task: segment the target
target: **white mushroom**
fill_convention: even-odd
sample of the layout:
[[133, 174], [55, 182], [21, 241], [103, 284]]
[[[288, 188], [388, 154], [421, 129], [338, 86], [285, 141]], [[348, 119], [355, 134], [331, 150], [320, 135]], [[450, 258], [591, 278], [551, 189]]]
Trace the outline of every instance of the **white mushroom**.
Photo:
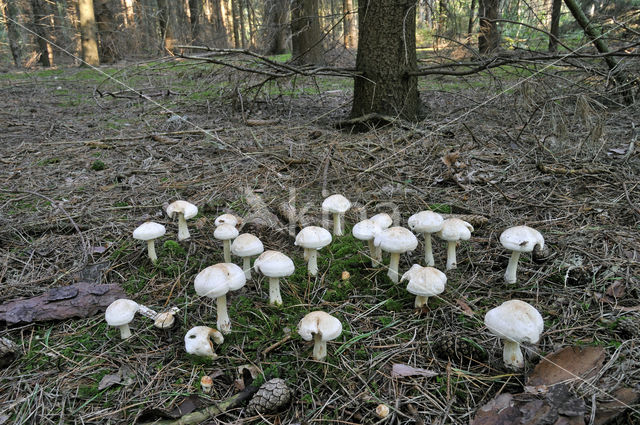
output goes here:
[[264, 252], [264, 247], [260, 239], [253, 235], [248, 233], [244, 233], [235, 238], [230, 248], [233, 254], [242, 258], [243, 260], [243, 268], [247, 280], [251, 279], [251, 258]]
[[297, 234], [294, 245], [302, 247], [305, 252], [305, 258], [308, 258], [308, 272], [310, 276], [316, 276], [318, 271], [317, 262], [317, 256], [318, 250], [330, 244], [332, 240], [331, 233], [325, 229], [317, 226], [308, 226], [304, 228]]
[[328, 197], [323, 201], [322, 206], [322, 210], [329, 213], [333, 214], [333, 234], [336, 236], [343, 236], [343, 227], [341, 217], [351, 206], [351, 202], [341, 194], [335, 194]]
[[254, 267], [260, 271], [261, 273], [269, 278], [269, 294], [270, 304], [277, 305], [282, 305], [282, 300], [280, 291], [279, 278], [289, 276], [296, 270], [293, 261], [286, 255], [277, 251], [269, 250], [266, 251], [257, 258], [254, 263]]
[[122, 339], [126, 339], [132, 336], [130, 329], [129, 324], [133, 319], [135, 314], [138, 310], [139, 306], [135, 301], [128, 299], [118, 299], [111, 303], [107, 308], [105, 312], [105, 319], [108, 324], [119, 328]]
[[500, 241], [504, 248], [512, 251], [506, 272], [504, 277], [506, 282], [512, 284], [517, 282], [516, 274], [519, 257], [522, 252], [532, 252], [538, 245], [540, 250], [544, 248], [544, 239], [540, 232], [527, 226], [517, 226], [506, 229], [500, 236]]
[[235, 227], [236, 226], [240, 223], [240, 219], [234, 215], [232, 214], [225, 213], [217, 217], [214, 222], [215, 226], [219, 226], [222, 224], [227, 224], [231, 225]]
[[491, 332], [499, 337], [504, 343], [503, 358], [506, 366], [510, 368], [517, 369], [524, 367], [524, 358], [520, 348], [520, 343], [529, 343], [533, 344], [537, 343], [544, 328], [544, 323], [541, 315], [534, 307], [527, 303], [519, 300], [509, 300], [497, 307], [488, 311], [485, 316], [485, 324]]
[[446, 270], [455, 269], [457, 266], [456, 253], [456, 245], [459, 240], [469, 240], [471, 236], [471, 232], [474, 230], [472, 224], [457, 218], [450, 218], [443, 221], [441, 230], [436, 235], [441, 239], [446, 240], [448, 245], [447, 252], [447, 263]]
[[[372, 221], [377, 225], [383, 230], [389, 228], [393, 223], [393, 219], [389, 214], [385, 213], [378, 213], [368, 219]], [[377, 260], [377, 264], [382, 262], [382, 252], [380, 247], [374, 246], [375, 250], [375, 255], [372, 256]]]
[[172, 203], [168, 206], [166, 211], [168, 216], [172, 219], [174, 215], [178, 215], [178, 240], [180, 241], [185, 240], [190, 238], [190, 234], [185, 220], [192, 218], [197, 215], [198, 209], [196, 206], [186, 201], [179, 200]]
[[314, 340], [313, 359], [320, 361], [327, 357], [327, 342], [336, 338], [341, 334], [342, 330], [341, 322], [336, 318], [322, 311], [314, 311], [303, 317], [299, 323], [298, 328], [298, 333], [304, 340], [309, 341]]
[[197, 326], [190, 329], [185, 336], [184, 340], [185, 344], [185, 351], [190, 354], [215, 359], [218, 357], [215, 352], [213, 342], [219, 345], [224, 342], [224, 337], [218, 330], [205, 326]]
[[206, 296], [216, 300], [217, 322], [217, 327], [221, 332], [226, 334], [231, 331], [231, 323], [228, 315], [226, 295], [229, 291], [234, 291], [243, 287], [247, 281], [243, 270], [237, 265], [230, 263], [219, 263], [208, 267], [199, 272], [194, 281], [194, 286], [197, 294], [201, 296]]
[[138, 240], [147, 241], [148, 255], [150, 259], [153, 263], [156, 263], [157, 259], [155, 248], [155, 239], [156, 239], [162, 236], [166, 233], [166, 228], [161, 224], [153, 222], [145, 222], [134, 230], [133, 234], [133, 238]]
[[365, 219], [355, 224], [352, 229], [352, 233], [355, 238], [360, 240], [367, 241], [370, 253], [372, 266], [376, 266], [381, 260], [381, 251], [374, 244], [374, 239], [376, 235], [382, 231], [382, 228], [371, 219]]
[[415, 308], [427, 307], [428, 297], [440, 294], [444, 291], [447, 278], [444, 273], [432, 267], [423, 267], [415, 263], [402, 277], [401, 281], [408, 280], [407, 291], [416, 295], [415, 304]]
[[426, 266], [434, 266], [435, 263], [432, 251], [432, 247], [431, 234], [440, 231], [444, 220], [442, 216], [432, 211], [422, 211], [411, 216], [408, 221], [409, 228], [413, 231], [424, 235], [425, 261]]
[[380, 247], [384, 251], [390, 253], [390, 261], [388, 275], [392, 282], [398, 283], [399, 277], [399, 264], [400, 254], [410, 251], [416, 248], [418, 241], [414, 234], [406, 228], [400, 227], [391, 227], [380, 232], [374, 239], [374, 245]]
[[239, 233], [235, 226], [228, 224], [222, 224], [217, 226], [214, 232], [214, 238], [223, 241], [224, 259], [225, 263], [231, 263], [231, 256], [230, 245], [232, 240], [238, 237]]

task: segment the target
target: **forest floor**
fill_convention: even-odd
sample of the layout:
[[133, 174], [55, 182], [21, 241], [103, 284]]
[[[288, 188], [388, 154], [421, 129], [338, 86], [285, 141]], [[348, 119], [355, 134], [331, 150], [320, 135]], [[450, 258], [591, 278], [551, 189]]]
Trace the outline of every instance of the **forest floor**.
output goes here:
[[[640, 389], [640, 139], [633, 144], [632, 122], [640, 126], [640, 108], [619, 105], [594, 90], [578, 93], [565, 73], [523, 80], [517, 69], [461, 79], [431, 78], [420, 81], [426, 118], [418, 124], [388, 126], [361, 133], [339, 131], [332, 125], [348, 116], [352, 91], [349, 79], [293, 79], [267, 83], [260, 94], [243, 89], [259, 80], [215, 67], [177, 62], [155, 62], [101, 70], [152, 98], [148, 101], [92, 70], [74, 69], [0, 73], [0, 304], [84, 279], [121, 285], [131, 298], [152, 308], [180, 307], [179, 322], [171, 331], [159, 331], [141, 316], [134, 319], [132, 339], [121, 341], [117, 329], [107, 326], [102, 315], [56, 322], [26, 323], [0, 328], [0, 335], [18, 343], [21, 356], [0, 372], [0, 423], [133, 423], [154, 408], [170, 409], [195, 393], [206, 401], [226, 399], [239, 391], [237, 368], [248, 363], [259, 370], [257, 381], [282, 377], [295, 392], [291, 403], [280, 413], [260, 416], [238, 406], [211, 423], [376, 423], [375, 407], [382, 402], [391, 408], [389, 423], [469, 423], [476, 410], [500, 392], [520, 393], [539, 357], [566, 346], [601, 346], [605, 351], [605, 367], [585, 385], [571, 383], [586, 402], [588, 420], [593, 401], [607, 401], [621, 387]], [[449, 272], [446, 290], [418, 312], [404, 286], [391, 283], [383, 268], [371, 268], [364, 245], [347, 235], [321, 251], [318, 278], [309, 279], [293, 237], [300, 223], [321, 223], [320, 204], [331, 193], [344, 193], [355, 206], [346, 216], [347, 231], [356, 221], [379, 212], [393, 213], [397, 224], [406, 226], [408, 216], [425, 209], [466, 216], [475, 227], [471, 239], [458, 245], [458, 269]], [[215, 303], [195, 296], [193, 278], [202, 268], [222, 261], [221, 244], [213, 238], [214, 218], [229, 211], [243, 218], [242, 230], [257, 234], [267, 249], [280, 249], [295, 260], [297, 271], [282, 285], [284, 307], [269, 307], [265, 278], [256, 278], [228, 298], [233, 331], [217, 349], [218, 360], [202, 361], [184, 353], [183, 335], [191, 326], [215, 324]], [[509, 299], [522, 299], [540, 310], [546, 325], [539, 344], [526, 347], [526, 369], [515, 372], [503, 367], [502, 343], [482, 324], [485, 312]], [[497, 241], [504, 228], [522, 223], [542, 232], [549, 250], [541, 258], [521, 257], [516, 286], [503, 283], [508, 254]], [[305, 313], [319, 309], [338, 317], [343, 325], [343, 334], [329, 345], [326, 361], [311, 360], [311, 344], [297, 336], [297, 323]], [[165, 216], [167, 203], [183, 198], [199, 206], [199, 216], [190, 222], [191, 241], [175, 244], [176, 224]], [[158, 243], [159, 262], [153, 266], [131, 232], [148, 219], [167, 225], [167, 235]], [[392, 377], [393, 363], [433, 370], [437, 376]], [[422, 245], [401, 259], [401, 270], [422, 261]], [[200, 392], [199, 381], [205, 373], [214, 376], [214, 389], [207, 397]], [[436, 268], [445, 269], [445, 243], [435, 240]], [[619, 423], [640, 423], [640, 415], [629, 409]], [[116, 376], [105, 388], [103, 377]]]

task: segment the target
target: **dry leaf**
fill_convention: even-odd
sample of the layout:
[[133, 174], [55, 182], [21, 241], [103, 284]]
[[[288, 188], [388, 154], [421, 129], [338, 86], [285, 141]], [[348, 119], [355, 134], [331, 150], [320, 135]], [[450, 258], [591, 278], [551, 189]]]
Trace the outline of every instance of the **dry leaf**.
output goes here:
[[451, 152], [445, 155], [441, 158], [442, 162], [450, 169], [453, 165], [458, 159], [460, 155], [460, 152], [456, 151], [455, 152]]
[[472, 317], [474, 316], [474, 313], [470, 306], [461, 299], [456, 299], [456, 304], [463, 310], [463, 314], [467, 316]]
[[625, 411], [630, 405], [635, 404], [640, 397], [638, 393], [634, 392], [631, 388], [621, 388], [613, 393], [614, 401], [601, 403], [597, 403], [596, 415], [594, 423], [596, 425], [604, 425], [609, 423], [613, 423], [613, 420]]
[[603, 365], [605, 353], [603, 347], [566, 347], [545, 357], [541, 361], [534, 369], [527, 382], [527, 386], [537, 386], [542, 385], [551, 386], [563, 382], [588, 379], [598, 373], [601, 369]]
[[439, 375], [437, 372], [431, 370], [419, 368], [415, 368], [408, 365], [402, 364], [393, 364], [391, 374], [392, 378], [415, 376], [420, 376], [431, 377]]
[[619, 280], [617, 280], [611, 285], [607, 288], [606, 293], [608, 295], [615, 298], [619, 298], [623, 296], [624, 296], [625, 290], [625, 285]]

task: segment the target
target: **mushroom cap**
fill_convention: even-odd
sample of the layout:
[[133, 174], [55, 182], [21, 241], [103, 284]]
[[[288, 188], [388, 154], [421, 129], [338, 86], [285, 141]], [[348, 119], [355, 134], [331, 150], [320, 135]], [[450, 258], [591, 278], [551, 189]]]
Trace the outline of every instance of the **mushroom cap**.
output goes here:
[[429, 297], [442, 293], [444, 291], [447, 278], [445, 274], [436, 268], [430, 267], [423, 267], [415, 263], [408, 271], [403, 274], [401, 281], [408, 280], [407, 291], [415, 295]]
[[330, 244], [332, 240], [331, 233], [322, 227], [314, 226], [307, 226], [300, 231], [296, 236], [294, 245], [307, 249], [320, 249]]
[[226, 294], [227, 292], [240, 289], [245, 285], [246, 279], [244, 271], [238, 265], [231, 263], [219, 263], [208, 267], [199, 272], [194, 281], [194, 286], [197, 294], [201, 296], [206, 296], [212, 298], [217, 298]]
[[235, 226], [228, 224], [221, 224], [217, 226], [214, 232], [214, 238], [221, 240], [230, 240], [238, 237], [239, 233]]
[[433, 233], [437, 232], [441, 230], [444, 219], [441, 215], [432, 211], [421, 211], [411, 216], [408, 220], [408, 225], [411, 230], [416, 232], [423, 233]]
[[231, 245], [231, 251], [234, 255], [242, 257], [252, 256], [260, 254], [264, 251], [264, 247], [262, 243], [259, 238], [252, 234], [244, 233], [235, 238]]
[[254, 262], [254, 267], [267, 277], [283, 277], [291, 275], [296, 270], [293, 261], [286, 255], [278, 251], [268, 250], [261, 254]]
[[544, 249], [544, 238], [540, 232], [527, 226], [522, 225], [509, 228], [502, 232], [500, 239], [501, 244], [508, 250], [522, 252], [532, 252], [536, 245], [540, 245], [540, 249]]
[[444, 240], [448, 241], [469, 240], [471, 236], [471, 232], [474, 230], [472, 225], [467, 222], [457, 218], [450, 218], [443, 221], [441, 230], [437, 232], [438, 237]]
[[367, 241], [373, 239], [377, 234], [383, 230], [383, 228], [371, 219], [365, 219], [355, 224], [352, 229], [352, 233], [355, 238], [361, 240]]
[[389, 214], [385, 213], [379, 213], [369, 218], [369, 220], [370, 220], [377, 224], [383, 229], [385, 229], [389, 227], [393, 224], [393, 220]]
[[501, 338], [520, 343], [524, 342], [529, 343], [537, 343], [544, 327], [543, 319], [539, 312], [532, 306], [525, 302], [518, 300], [510, 300], [503, 303], [499, 306], [488, 311], [485, 316], [485, 324], [491, 332]]
[[187, 332], [184, 339], [186, 352], [190, 354], [206, 357], [214, 357], [212, 338], [217, 344], [221, 344], [224, 340], [222, 334], [212, 328], [205, 326], [195, 326]]
[[374, 243], [375, 246], [379, 246], [383, 251], [391, 253], [403, 253], [409, 251], [411, 251], [417, 247], [418, 242], [416, 236], [409, 230], [403, 227], [390, 227], [392, 228], [385, 229], [375, 236]]
[[158, 223], [152, 222], [145, 222], [136, 228], [133, 233], [133, 237], [134, 239], [146, 241], [155, 239], [162, 236], [166, 233], [166, 229], [164, 225]]
[[195, 205], [183, 200], [175, 201], [168, 206], [166, 211], [168, 216], [173, 219], [174, 214], [178, 213], [182, 213], [185, 219], [191, 218], [197, 215], [199, 209]]
[[351, 206], [351, 202], [341, 194], [335, 194], [328, 197], [323, 201], [322, 206], [322, 210], [332, 213], [343, 213], [347, 211]]
[[232, 214], [226, 213], [217, 217], [214, 222], [215, 226], [219, 226], [222, 224], [228, 224], [234, 226], [235, 226], [240, 222], [239, 218]]
[[322, 311], [315, 311], [308, 314], [302, 318], [298, 325], [298, 333], [304, 340], [309, 341], [313, 339], [315, 334], [321, 335], [321, 341], [328, 341], [336, 338], [342, 333], [342, 324], [338, 319]]
[[111, 303], [107, 308], [105, 312], [105, 319], [108, 324], [112, 326], [121, 326], [130, 323], [133, 319], [135, 314], [138, 310], [139, 306], [135, 301], [128, 299], [118, 299]]

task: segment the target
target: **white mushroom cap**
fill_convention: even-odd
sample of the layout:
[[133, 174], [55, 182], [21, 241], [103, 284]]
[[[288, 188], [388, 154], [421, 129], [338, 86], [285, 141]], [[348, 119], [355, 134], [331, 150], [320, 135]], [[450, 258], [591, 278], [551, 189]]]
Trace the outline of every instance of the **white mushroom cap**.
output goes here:
[[145, 222], [135, 229], [133, 233], [133, 238], [139, 240], [146, 241], [155, 239], [162, 236], [166, 233], [166, 229], [164, 225], [158, 223], [152, 222]]
[[519, 300], [511, 300], [503, 303], [499, 306], [488, 311], [485, 316], [485, 324], [491, 332], [500, 338], [518, 343], [537, 343], [544, 328], [543, 318], [540, 314], [534, 307], [527, 303]]
[[184, 340], [185, 344], [185, 349], [187, 353], [191, 354], [215, 359], [217, 356], [214, 351], [214, 347], [211, 339], [218, 344], [222, 344], [224, 341], [223, 335], [215, 329], [205, 326], [196, 326], [189, 330], [185, 336]]
[[261, 273], [268, 277], [283, 277], [291, 275], [296, 270], [293, 261], [286, 255], [278, 251], [268, 250], [263, 253], [255, 260], [254, 265]]
[[235, 226], [228, 224], [221, 224], [217, 226], [214, 232], [214, 238], [221, 240], [230, 240], [235, 238], [239, 235], [239, 231], [237, 230]]
[[294, 245], [307, 249], [320, 249], [330, 244], [332, 240], [331, 233], [322, 227], [314, 226], [308, 226], [304, 228], [297, 234]]
[[264, 251], [264, 247], [260, 239], [253, 235], [254, 234], [244, 233], [235, 238], [231, 246], [231, 251], [234, 255], [242, 257], [252, 256], [260, 254]]
[[239, 218], [232, 214], [225, 213], [217, 217], [214, 222], [215, 226], [219, 226], [222, 224], [228, 224], [234, 226], [238, 226], [236, 225], [240, 222]]
[[517, 226], [506, 229], [500, 236], [500, 242], [507, 250], [522, 252], [532, 252], [536, 245], [540, 245], [540, 249], [544, 249], [544, 239], [541, 233], [534, 229], [524, 225], [522, 226]]
[[309, 341], [314, 340], [314, 335], [318, 335], [322, 341], [328, 341], [336, 338], [342, 333], [342, 324], [338, 319], [322, 311], [315, 311], [310, 313], [309, 313], [300, 320], [298, 327], [298, 333], [304, 340]]
[[371, 219], [365, 219], [355, 224], [352, 229], [352, 233], [355, 238], [361, 240], [367, 241], [373, 239], [378, 233], [382, 231], [382, 227], [375, 222]]
[[107, 308], [105, 312], [105, 321], [111, 326], [121, 326], [130, 323], [133, 319], [135, 314], [138, 310], [139, 306], [135, 301], [128, 299], [118, 299], [111, 303]]
[[408, 220], [409, 228], [413, 231], [421, 233], [434, 233], [440, 231], [444, 220], [442, 216], [432, 211], [421, 211], [411, 216]]
[[227, 292], [240, 289], [245, 285], [246, 279], [244, 271], [238, 266], [232, 263], [220, 263], [208, 267], [199, 272], [194, 281], [194, 286], [197, 294], [201, 296], [206, 296], [210, 298], [217, 298], [227, 294]]
[[403, 274], [401, 281], [408, 280], [407, 291], [415, 295], [425, 297], [430, 297], [441, 293], [444, 291], [447, 278], [443, 272], [432, 267], [423, 267], [415, 263], [408, 271]]
[[385, 213], [379, 213], [369, 218], [369, 220], [373, 221], [375, 223], [383, 229], [390, 227], [393, 223], [393, 220], [389, 214]]
[[450, 241], [469, 240], [471, 236], [471, 232], [474, 230], [472, 225], [467, 222], [457, 218], [450, 218], [443, 221], [441, 230], [437, 232], [438, 237], [446, 241]]
[[197, 215], [198, 211], [198, 207], [186, 201], [182, 200], [177, 200], [179, 201], [175, 201], [168, 206], [166, 211], [168, 216], [173, 219], [174, 214], [181, 213], [183, 214], [185, 219], [191, 218]]
[[332, 213], [343, 213], [347, 211], [351, 206], [351, 202], [341, 194], [335, 194], [328, 197], [323, 201], [322, 205], [322, 209], [327, 212]]
[[407, 229], [402, 227], [390, 227], [392, 228], [385, 229], [375, 236], [374, 243], [375, 246], [379, 246], [383, 251], [391, 253], [402, 253], [414, 250], [417, 246], [418, 242], [417, 239], [413, 233]]

